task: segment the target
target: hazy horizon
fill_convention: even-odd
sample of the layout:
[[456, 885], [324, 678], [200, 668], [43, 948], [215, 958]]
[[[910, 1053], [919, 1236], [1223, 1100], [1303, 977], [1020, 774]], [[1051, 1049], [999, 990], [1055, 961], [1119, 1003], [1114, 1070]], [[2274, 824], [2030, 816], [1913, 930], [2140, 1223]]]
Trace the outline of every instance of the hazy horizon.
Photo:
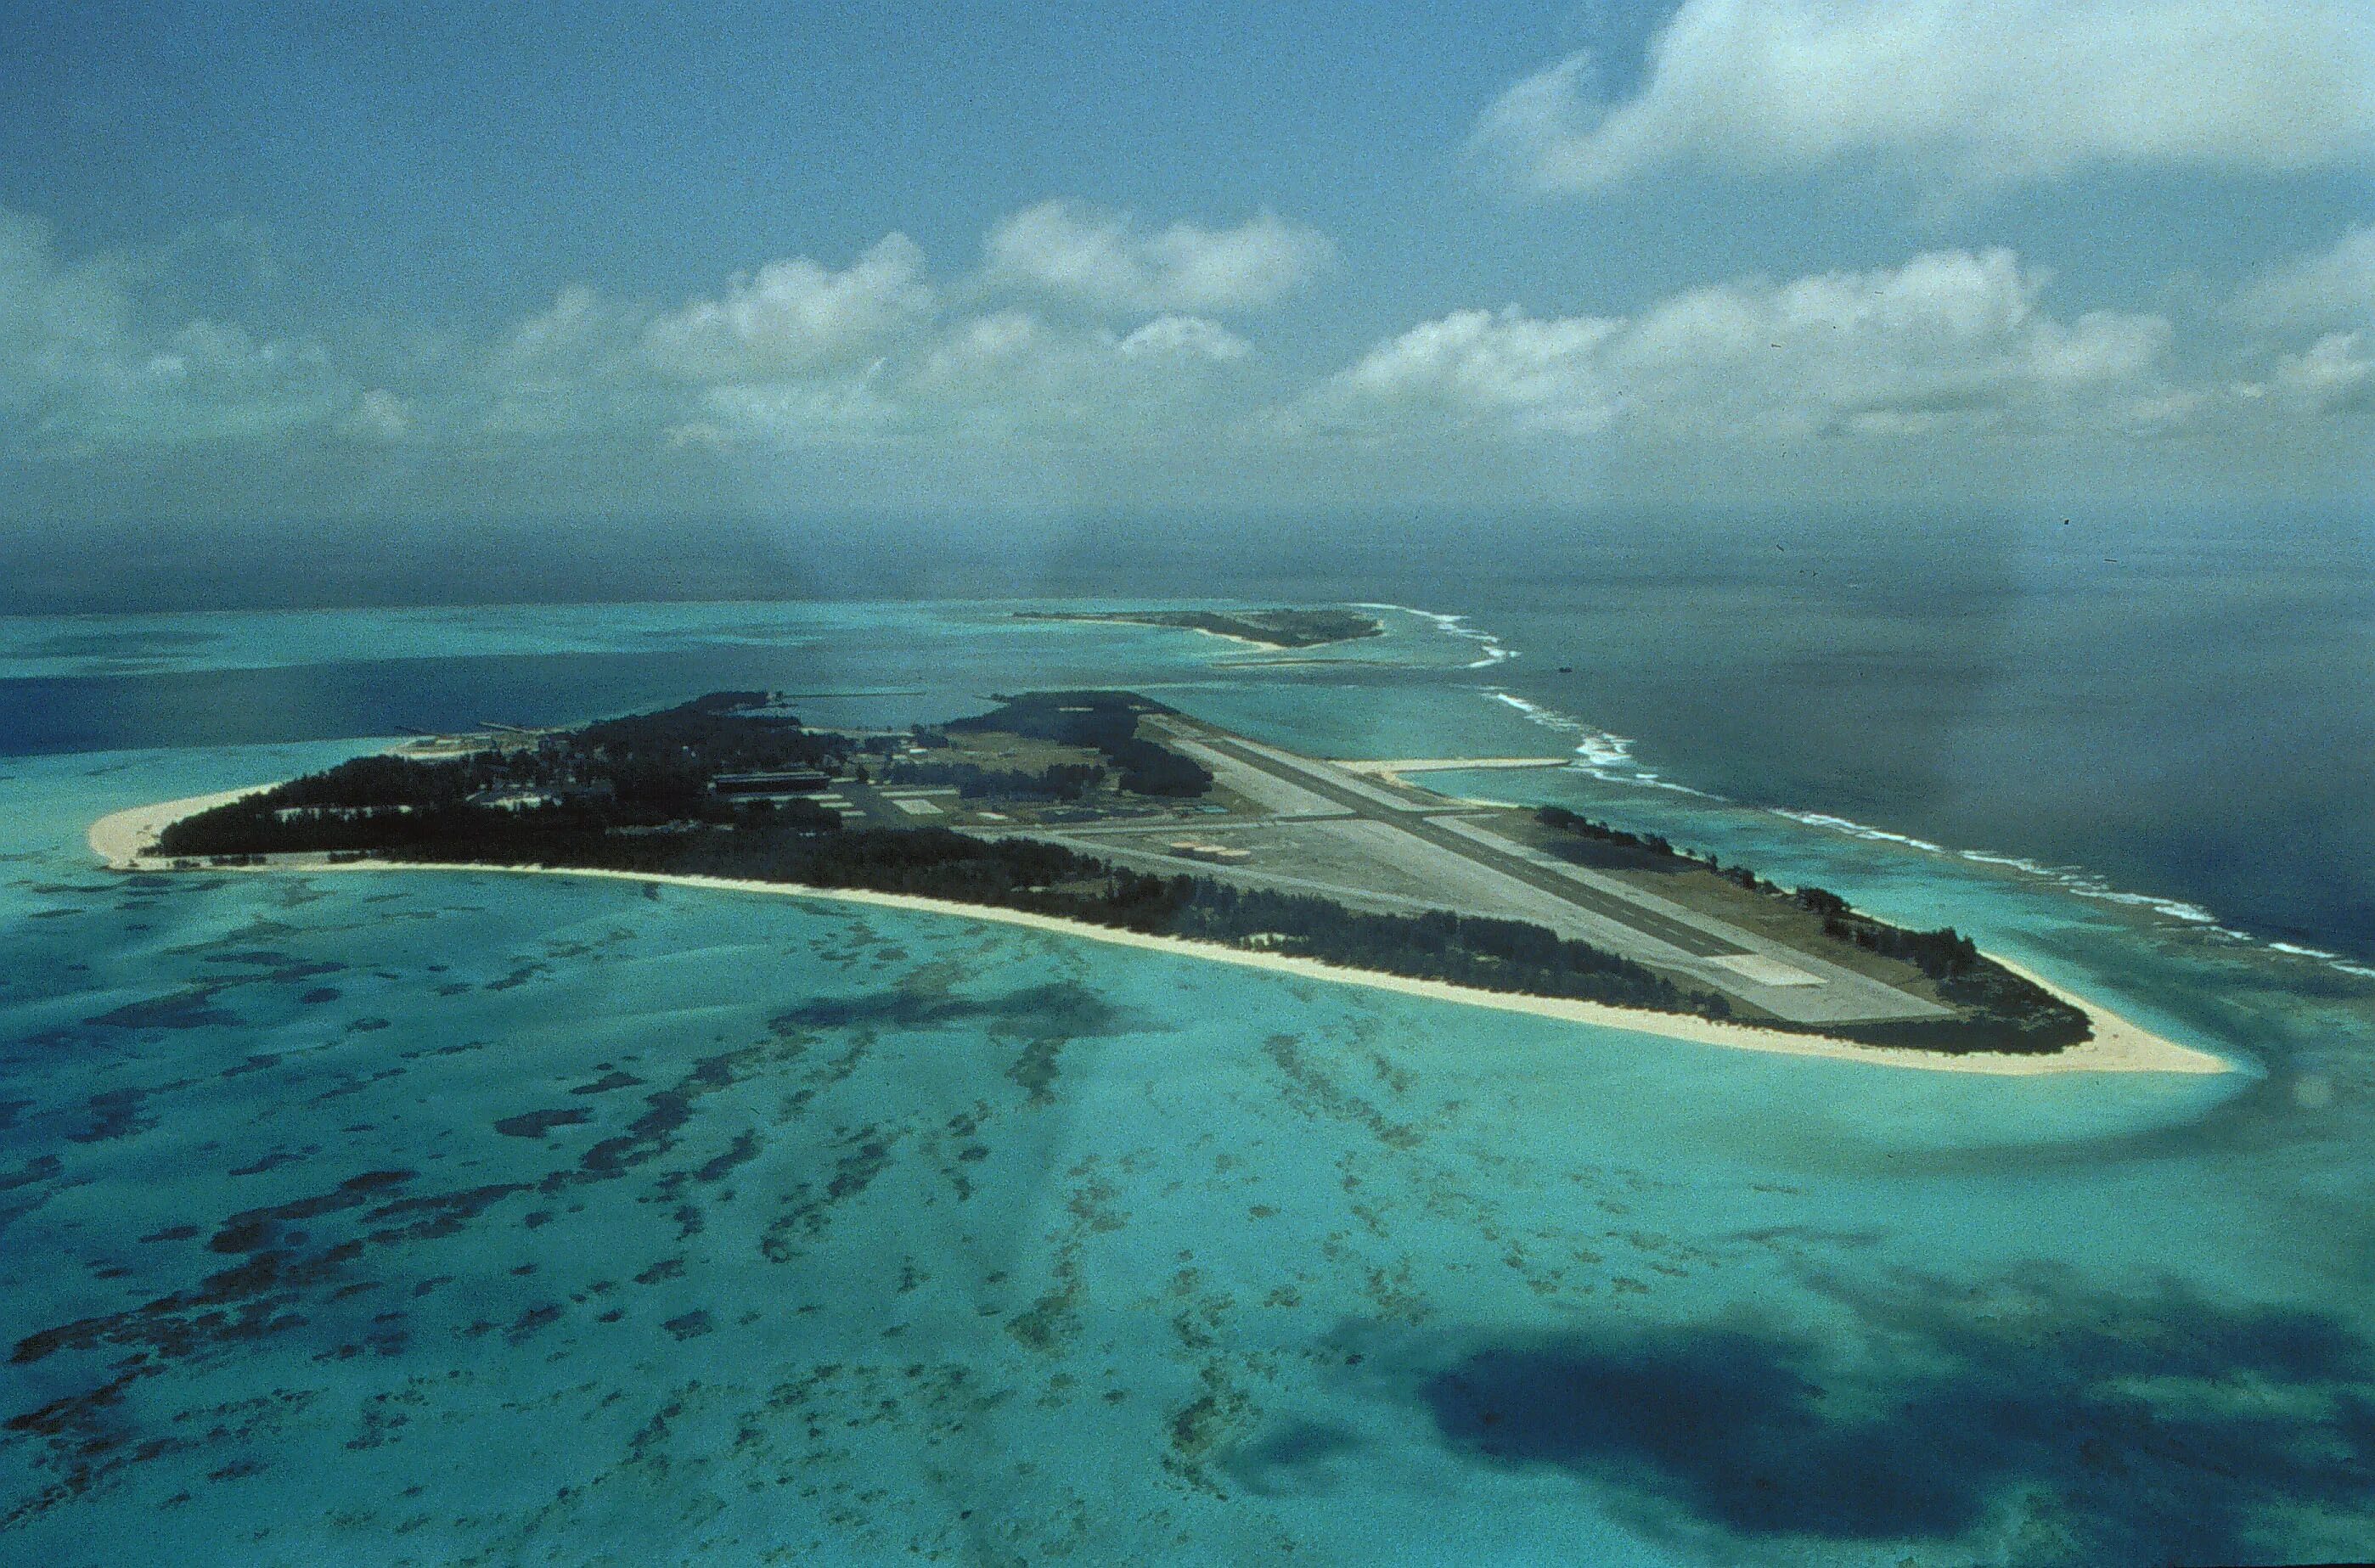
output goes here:
[[19, 548], [132, 531], [202, 575], [209, 555], [261, 533], [285, 551], [483, 532], [505, 551], [549, 518], [738, 519], [720, 545], [800, 519], [960, 518], [983, 539], [1040, 537], [1046, 518], [1333, 519], [1349, 538], [1389, 514], [2084, 513], [2167, 508], [2365, 507], [2375, 425], [2375, 23], [2350, 5], [1956, 5], [1689, 2], [1491, 8], [1373, 25], [1358, 8], [1224, 8], [1133, 18], [1034, 6], [911, 25], [882, 12], [723, 7], [689, 20], [620, 5], [541, 16], [456, 6], [289, 15], [219, 6], [82, 7], [0, 23], [18, 110], [0, 124], [0, 529]]

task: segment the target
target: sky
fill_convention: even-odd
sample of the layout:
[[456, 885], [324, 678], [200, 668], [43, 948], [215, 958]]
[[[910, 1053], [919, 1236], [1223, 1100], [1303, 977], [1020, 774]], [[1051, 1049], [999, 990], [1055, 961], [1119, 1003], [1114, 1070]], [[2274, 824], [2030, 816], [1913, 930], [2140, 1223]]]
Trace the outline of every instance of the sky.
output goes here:
[[2310, 0], [1695, 0], [1652, 5], [504, 6], [409, 4], [22, 6], [0, 25], [0, 532], [68, 542], [134, 525], [196, 549], [213, 528], [380, 529], [560, 519], [954, 518], [980, 530], [1034, 514], [1361, 517], [1525, 509], [1596, 515], [1898, 506], [2364, 508], [2375, 443], [2375, 6]]

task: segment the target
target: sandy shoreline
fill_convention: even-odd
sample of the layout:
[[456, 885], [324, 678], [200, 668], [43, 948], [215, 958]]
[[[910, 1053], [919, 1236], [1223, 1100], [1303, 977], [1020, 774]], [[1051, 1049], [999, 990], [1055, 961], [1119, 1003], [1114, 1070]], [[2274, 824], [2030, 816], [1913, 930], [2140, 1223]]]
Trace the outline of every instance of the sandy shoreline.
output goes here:
[[[112, 870], [139, 869], [159, 835], [172, 822], [276, 786], [272, 782], [236, 789], [139, 807], [104, 816], [90, 824], [86, 839], [92, 851]], [[163, 862], [155, 862], [151, 868], [162, 868]]]
[[[591, 868], [366, 861], [336, 863], [308, 856], [243, 869], [316, 871], [372, 870], [474, 871], [608, 878], [724, 891], [806, 898], [982, 921], [1314, 980], [1731, 1048], [1924, 1070], [2019, 1078], [2062, 1073], [2149, 1071], [2208, 1075], [2235, 1069], [2224, 1058], [2162, 1038], [2007, 960], [1996, 960], [2088, 1014], [2095, 1034], [2086, 1043], [2047, 1055], [1957, 1055], [1862, 1045], [1822, 1037], [1577, 1000], [1497, 992], [1329, 964], [1319, 961], [1122, 930], [1031, 913], [904, 894], [703, 876]], [[272, 786], [255, 786], [137, 808], [102, 817], [88, 831], [90, 848], [114, 870], [164, 867], [142, 854], [171, 821]]]

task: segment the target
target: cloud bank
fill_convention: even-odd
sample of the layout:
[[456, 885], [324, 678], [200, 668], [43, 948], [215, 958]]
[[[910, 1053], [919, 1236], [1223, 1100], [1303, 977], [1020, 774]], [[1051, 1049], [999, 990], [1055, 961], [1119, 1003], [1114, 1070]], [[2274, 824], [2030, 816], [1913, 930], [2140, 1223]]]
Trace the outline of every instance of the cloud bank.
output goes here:
[[1622, 93], [1611, 89], [1606, 61], [1578, 53], [1515, 84], [1486, 110], [1474, 130], [1473, 146], [1521, 184], [1547, 193], [1609, 192], [1681, 165], [1755, 174], [1801, 174], [1856, 161], [1976, 188], [2057, 179], [2097, 167], [2176, 166], [2229, 173], [2277, 173], [2363, 164], [2375, 155], [2375, 11], [2340, 0], [1687, 0], [1653, 40], [1638, 82]]
[[1678, 453], [1716, 471], [1727, 494], [1764, 494], [1782, 468], [1861, 486], [1954, 485], [1989, 466], [2016, 481], [2029, 452], [2076, 454], [2066, 473], [2140, 471], [2171, 453], [2255, 482], [2343, 472], [2365, 449], [2375, 407], [2375, 224], [2352, 228], [2209, 299], [2180, 289], [2148, 309], [2064, 305], [2050, 273], [2007, 247], [1932, 250], [1888, 265], [1728, 279], [1590, 312], [1456, 302], [1295, 363], [1238, 316], [1310, 282], [1325, 243], [1281, 219], [1155, 230], [1053, 203], [995, 224], [981, 268], [937, 272], [920, 245], [895, 231], [850, 254], [774, 258], [670, 302], [563, 284], [539, 307], [471, 335], [412, 335], [337, 319], [263, 326], [179, 311], [159, 256], [70, 255], [41, 223], [0, 209], [0, 466], [79, 465], [77, 486], [144, 470], [177, 502], [194, 473], [258, 510], [312, 510], [325, 496], [486, 495], [530, 510], [547, 494], [689, 494], [721, 476], [805, 461], [824, 499], [862, 466], [885, 493], [925, 501], [984, 471], [1017, 488], [1072, 483], [1126, 501], [1153, 482], [1207, 500], [1544, 492], [1589, 465], [1634, 454], [1651, 478]]
[[1270, 305], [1308, 282], [1332, 260], [1332, 247], [1323, 235], [1265, 212], [1233, 228], [1212, 229], [1184, 221], [1149, 233], [1128, 216], [1052, 200], [1014, 214], [995, 226], [985, 243], [985, 272], [993, 284], [1016, 285], [1071, 300], [1101, 311], [1232, 312]]
[[2115, 424], [2167, 417], [2168, 391], [2161, 377], [2171, 324], [2158, 314], [2092, 312], [2063, 321], [2040, 307], [2045, 280], [2006, 250], [1924, 253], [1896, 268], [1825, 274], [1781, 283], [1749, 280], [1673, 294], [1628, 317], [1535, 318], [1517, 307], [1456, 312], [1383, 342], [1306, 398], [1294, 418], [1308, 427], [1362, 431], [1444, 425], [1497, 435], [1594, 434], [1621, 427], [1676, 438], [1794, 440], [1847, 433], [1913, 435], [1948, 426], [1973, 428], [2046, 420]]

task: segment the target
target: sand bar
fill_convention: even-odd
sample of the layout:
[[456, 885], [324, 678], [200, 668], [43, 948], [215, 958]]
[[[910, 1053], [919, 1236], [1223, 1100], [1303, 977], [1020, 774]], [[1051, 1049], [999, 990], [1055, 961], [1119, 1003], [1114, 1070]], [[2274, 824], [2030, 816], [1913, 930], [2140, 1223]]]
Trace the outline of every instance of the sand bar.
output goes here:
[[[1313, 980], [1725, 1047], [1934, 1071], [2021, 1078], [2062, 1073], [2148, 1071], [2209, 1075], [2236, 1069], [2220, 1056], [2165, 1039], [2006, 960], [1996, 959], [2088, 1014], [2094, 1036], [2080, 1045], [2049, 1055], [1945, 1054], [1869, 1046], [1835, 1039], [1572, 999], [1497, 992], [1325, 963], [1317, 960], [1133, 932], [1032, 913], [911, 895], [745, 879], [599, 868], [491, 866], [369, 860], [330, 864], [322, 856], [283, 856], [273, 862], [241, 869], [296, 871], [362, 870], [472, 871], [608, 878], [724, 891], [823, 900], [1000, 924]], [[116, 812], [91, 825], [89, 845], [112, 869], [162, 869], [168, 864], [145, 855], [165, 826], [177, 819], [272, 786], [259, 785]]]

